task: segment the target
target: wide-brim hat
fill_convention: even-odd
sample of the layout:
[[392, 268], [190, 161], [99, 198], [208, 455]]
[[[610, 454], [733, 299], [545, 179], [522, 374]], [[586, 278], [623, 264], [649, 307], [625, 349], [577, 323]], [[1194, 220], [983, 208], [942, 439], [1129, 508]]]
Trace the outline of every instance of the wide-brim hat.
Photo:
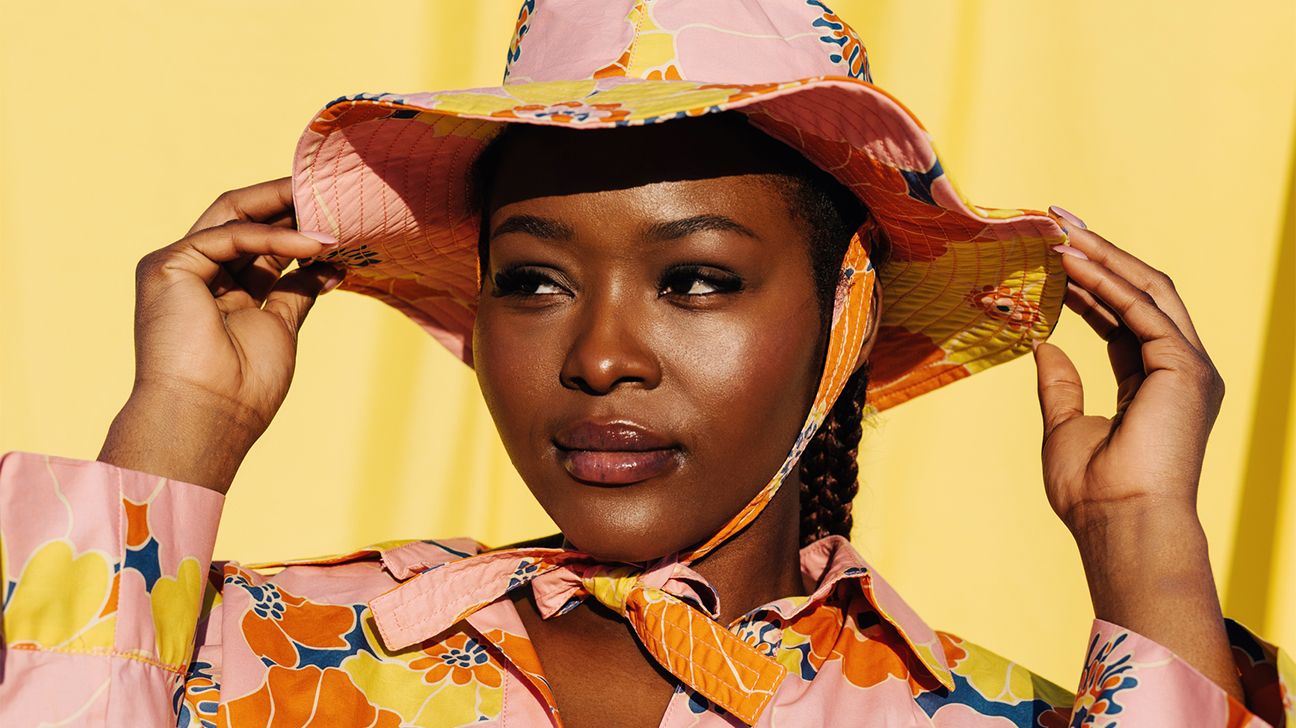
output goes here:
[[485, 147], [507, 124], [535, 124], [587, 129], [653, 124], [730, 110], [744, 114], [752, 125], [798, 150], [856, 194], [869, 208], [891, 244], [889, 259], [876, 270], [886, 300], [872, 357], [867, 402], [879, 411], [1024, 353], [1049, 335], [1060, 312], [1066, 283], [1058, 254], [1050, 248], [1067, 240], [1063, 229], [1043, 211], [978, 207], [962, 197], [941, 163], [926, 130], [905, 106], [871, 82], [867, 53], [856, 32], [818, 0], [525, 0], [509, 48], [504, 83], [499, 87], [407, 94], [357, 94], [334, 99], [318, 112], [298, 142], [293, 167], [293, 192], [299, 230], [331, 233], [340, 244], [320, 257], [347, 270], [340, 288], [373, 296], [399, 309], [471, 366], [471, 337], [479, 290], [478, 245], [480, 217], [470, 187], [471, 166]]

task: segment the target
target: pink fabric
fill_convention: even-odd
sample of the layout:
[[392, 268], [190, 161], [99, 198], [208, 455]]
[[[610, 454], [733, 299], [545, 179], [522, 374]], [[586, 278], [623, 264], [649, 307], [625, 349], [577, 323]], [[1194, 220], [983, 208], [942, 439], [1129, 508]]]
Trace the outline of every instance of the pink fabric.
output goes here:
[[[459, 564], [481, 549], [473, 540], [395, 542], [338, 556], [292, 562], [270, 577], [228, 561], [207, 565], [224, 498], [203, 488], [94, 462], [17, 452], [0, 457], [0, 540], [4, 545], [5, 639], [0, 687], [0, 725], [200, 725], [203, 720], [235, 726], [267, 725], [257, 711], [274, 709], [287, 726], [296, 707], [318, 699], [286, 686], [328, 684], [331, 726], [422, 724], [401, 712], [411, 691], [441, 716], [465, 714], [463, 725], [546, 725], [555, 722], [551, 695], [525, 629], [508, 597], [495, 599], [452, 628], [405, 651], [390, 651], [368, 627], [383, 594]], [[1085, 725], [1279, 726], [1292, 712], [1287, 657], [1232, 622], [1229, 635], [1249, 699], [1244, 707], [1163, 646], [1116, 625], [1096, 620], [1084, 655], [1086, 674], [1075, 697], [1037, 677], [1003, 682], [1021, 667], [951, 634], [932, 630], [844, 540], [831, 538], [814, 543], [802, 552], [802, 570], [817, 589], [808, 597], [789, 597], [761, 607], [729, 627], [750, 643], [796, 666], [756, 725], [832, 725], [845, 716], [868, 716], [868, 724], [954, 727], [1032, 725], [1061, 728], [1073, 718]], [[103, 648], [96, 650], [92, 634], [57, 644], [40, 644], [36, 632], [52, 633], [92, 584], [50, 568], [47, 555], [67, 545], [78, 558], [103, 558], [111, 573], [123, 573]], [[423, 614], [450, 610], [469, 593], [489, 593], [518, 563], [458, 574], [462, 588], [420, 594], [413, 602]], [[731, 726], [731, 719], [682, 690], [673, 696], [661, 726]], [[409, 666], [436, 663], [466, 649], [482, 658], [471, 678], [449, 671], [435, 683]], [[691, 570], [665, 563], [649, 573], [655, 583], [701, 594], [711, 588]], [[201, 601], [209, 597], [193, 623], [176, 624], [154, 606], [174, 597]], [[570, 577], [535, 581], [543, 600], [574, 593]], [[200, 562], [207, 577], [188, 591], [174, 591], [190, 558]], [[127, 502], [148, 504], [147, 531], [130, 527]], [[184, 648], [178, 661], [163, 660], [159, 645], [178, 633]], [[154, 551], [129, 545], [139, 535], [157, 543], [156, 563], [140, 555]], [[460, 679], [484, 680], [473, 693], [455, 692]], [[1082, 643], [1060, 636], [1059, 645]]]

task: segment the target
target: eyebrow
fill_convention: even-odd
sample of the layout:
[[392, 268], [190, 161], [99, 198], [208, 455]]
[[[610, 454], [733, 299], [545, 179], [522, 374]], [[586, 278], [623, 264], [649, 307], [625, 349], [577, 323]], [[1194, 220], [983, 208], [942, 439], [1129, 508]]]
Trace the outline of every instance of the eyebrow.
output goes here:
[[[699, 232], [714, 231], [734, 232], [756, 240], [761, 239], [754, 231], [729, 217], [712, 214], [704, 214], [673, 220], [653, 223], [648, 226], [645, 232], [647, 238], [654, 241], [676, 240]], [[492, 238], [507, 233], [520, 232], [540, 239], [565, 241], [574, 238], [574, 229], [564, 223], [551, 219], [533, 215], [513, 215], [501, 222], [491, 233]]]
[[572, 227], [558, 221], [533, 215], [513, 215], [501, 222], [490, 234], [494, 238], [506, 233], [520, 232], [538, 238], [552, 240], [569, 240], [575, 236]]
[[726, 216], [710, 214], [704, 214], [676, 220], [654, 223], [648, 227], [646, 233], [649, 238], [658, 241], [663, 241], [679, 239], [699, 232], [714, 231], [734, 232], [759, 241], [759, 236], [748, 227]]

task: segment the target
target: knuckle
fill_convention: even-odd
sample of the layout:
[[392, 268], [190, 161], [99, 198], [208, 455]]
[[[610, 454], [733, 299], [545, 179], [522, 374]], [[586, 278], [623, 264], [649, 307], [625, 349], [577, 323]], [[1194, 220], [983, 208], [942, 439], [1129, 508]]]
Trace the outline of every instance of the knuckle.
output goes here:
[[162, 251], [152, 251], [139, 259], [135, 269], [136, 281], [142, 281], [150, 277], [156, 269], [158, 265], [158, 260]]
[[1206, 384], [1207, 390], [1210, 394], [1215, 402], [1219, 402], [1223, 400], [1226, 392], [1226, 385], [1223, 378], [1214, 366], [1208, 366], [1209, 371]]
[[1142, 307], [1158, 308], [1154, 296], [1147, 291], [1139, 289], [1134, 292], [1125, 310], [1130, 310]]
[[1220, 378], [1213, 365], [1191, 347], [1185, 347], [1191, 350], [1184, 353], [1184, 364], [1183, 368], [1199, 387], [1205, 391], [1213, 391], [1217, 385], [1216, 383]]
[[1172, 293], [1176, 290], [1173, 280], [1165, 273], [1159, 270], [1153, 270], [1150, 275], [1147, 284], [1147, 288], [1152, 292]]
[[237, 212], [237, 206], [236, 202], [238, 195], [238, 190], [226, 190], [218, 195], [211, 205], [212, 209], [221, 212], [233, 214]]

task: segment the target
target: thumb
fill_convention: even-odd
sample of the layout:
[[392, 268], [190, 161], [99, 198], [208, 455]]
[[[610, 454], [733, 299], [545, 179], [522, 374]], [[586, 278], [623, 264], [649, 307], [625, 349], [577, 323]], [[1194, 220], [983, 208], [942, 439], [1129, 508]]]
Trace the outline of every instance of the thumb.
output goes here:
[[1083, 387], [1078, 370], [1062, 349], [1049, 343], [1040, 342], [1033, 352], [1037, 367], [1038, 391], [1043, 421], [1043, 435], [1045, 442], [1058, 426], [1071, 419], [1084, 415]]
[[316, 262], [307, 266], [295, 269], [279, 278], [268, 293], [262, 310], [274, 313], [282, 318], [294, 333], [298, 332], [318, 295], [336, 287], [344, 278], [346, 270], [325, 262]]

